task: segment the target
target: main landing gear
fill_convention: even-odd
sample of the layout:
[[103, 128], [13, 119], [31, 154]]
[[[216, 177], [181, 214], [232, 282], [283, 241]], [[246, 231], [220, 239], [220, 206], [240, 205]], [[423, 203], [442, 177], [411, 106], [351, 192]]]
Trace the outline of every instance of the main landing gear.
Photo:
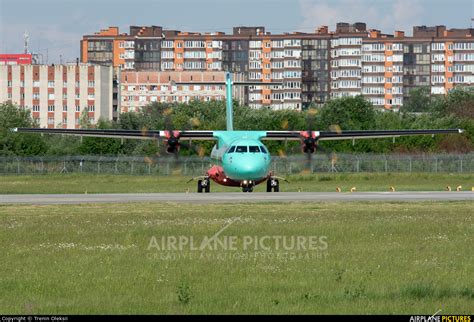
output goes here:
[[273, 189], [273, 192], [279, 192], [279, 180], [274, 178], [269, 178], [267, 181], [267, 192], [272, 192]]
[[205, 177], [203, 178], [198, 180], [197, 188], [197, 192], [200, 193], [202, 193], [204, 190], [205, 193], [209, 193], [210, 191], [210, 181], [209, 177]]

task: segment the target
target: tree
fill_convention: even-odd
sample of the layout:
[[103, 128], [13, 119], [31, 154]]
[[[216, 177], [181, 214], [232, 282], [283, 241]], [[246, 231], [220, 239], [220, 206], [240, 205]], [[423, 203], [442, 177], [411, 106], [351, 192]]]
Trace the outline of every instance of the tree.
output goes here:
[[38, 124], [33, 119], [29, 110], [20, 108], [12, 103], [0, 104], [0, 155], [18, 155], [22, 156], [35, 155], [40, 155], [44, 154], [47, 148], [44, 139], [40, 136], [32, 134], [20, 134], [11, 132], [11, 128], [22, 127], [37, 127]]
[[343, 130], [362, 130], [373, 129], [375, 125], [375, 118], [376, 112], [371, 103], [362, 96], [357, 96], [355, 97], [347, 97], [331, 100], [324, 105], [319, 111], [316, 118], [316, 123], [321, 130], [329, 130], [331, 127], [336, 126]]
[[430, 88], [426, 86], [421, 87], [410, 90], [408, 99], [404, 103], [402, 110], [404, 112], [429, 112], [432, 107], [432, 101], [430, 95]]

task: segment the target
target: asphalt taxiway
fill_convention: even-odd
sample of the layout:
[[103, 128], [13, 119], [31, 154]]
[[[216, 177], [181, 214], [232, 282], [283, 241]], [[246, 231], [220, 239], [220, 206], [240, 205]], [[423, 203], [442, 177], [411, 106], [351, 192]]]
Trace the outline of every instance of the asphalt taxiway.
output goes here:
[[195, 203], [237, 203], [260, 202], [291, 202], [295, 201], [316, 202], [358, 201], [386, 201], [399, 202], [430, 201], [459, 201], [463, 200], [474, 201], [474, 192], [469, 191], [459, 192], [450, 192], [431, 191], [427, 192], [360, 192], [348, 193], [326, 192], [291, 192], [269, 193], [245, 193], [241, 192], [223, 193], [136, 193], [114, 194], [42, 194], [0, 195], [0, 204], [30, 204], [34, 205], [55, 204], [107, 203], [150, 202]]

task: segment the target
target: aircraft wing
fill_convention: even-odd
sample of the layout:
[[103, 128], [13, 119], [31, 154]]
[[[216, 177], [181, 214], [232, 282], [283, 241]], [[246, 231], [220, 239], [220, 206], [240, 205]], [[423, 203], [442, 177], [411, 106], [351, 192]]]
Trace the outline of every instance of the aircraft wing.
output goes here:
[[391, 138], [404, 136], [425, 135], [445, 134], [456, 133], [463, 133], [463, 129], [430, 129], [428, 130], [383, 130], [339, 131], [267, 131], [266, 136], [261, 139], [266, 140], [300, 140], [311, 137], [316, 140], [320, 141], [327, 140], [361, 139], [382, 138]]
[[182, 139], [205, 140], [215, 140], [214, 131], [169, 131], [147, 130], [132, 130], [110, 129], [55, 129], [33, 128], [13, 128], [12, 132], [27, 133], [54, 134], [68, 135], [84, 137], [97, 137], [123, 139], [157, 139], [161, 138], [166, 139], [172, 136]]

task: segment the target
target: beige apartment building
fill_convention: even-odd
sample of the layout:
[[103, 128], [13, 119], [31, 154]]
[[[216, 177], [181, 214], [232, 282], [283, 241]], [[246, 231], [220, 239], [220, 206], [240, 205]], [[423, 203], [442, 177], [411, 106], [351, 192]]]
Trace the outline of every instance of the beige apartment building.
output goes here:
[[54, 128], [78, 128], [81, 114], [86, 109], [91, 123], [96, 123], [99, 118], [112, 119], [113, 68], [106, 66], [95, 66], [84, 64], [74, 64], [70, 65], [32, 65], [0, 66], [0, 103], [9, 101], [23, 108], [31, 110], [33, 117], [38, 120], [41, 127]]

